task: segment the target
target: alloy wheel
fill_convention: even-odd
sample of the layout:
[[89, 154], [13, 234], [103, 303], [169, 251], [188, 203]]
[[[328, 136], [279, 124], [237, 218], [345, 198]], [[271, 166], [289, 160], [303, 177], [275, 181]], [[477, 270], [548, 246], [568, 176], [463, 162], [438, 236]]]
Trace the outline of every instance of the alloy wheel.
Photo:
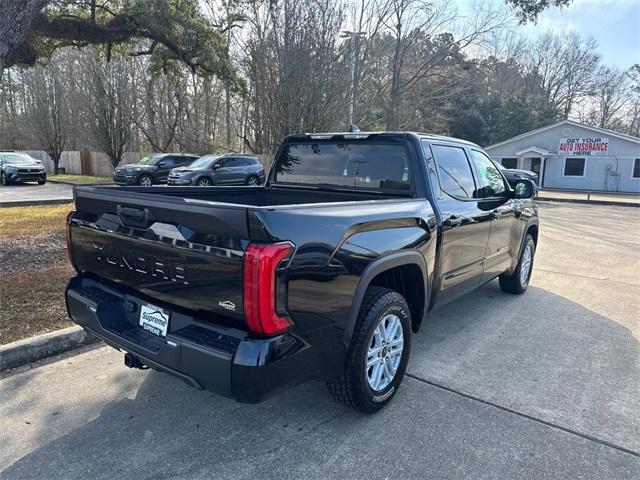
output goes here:
[[532, 248], [531, 244], [527, 243], [523, 252], [522, 256], [522, 260], [520, 274], [520, 281], [523, 286], [527, 284], [531, 268], [532, 260]]
[[383, 317], [378, 324], [375, 329], [368, 348], [365, 369], [365, 373], [368, 383], [372, 390], [377, 391], [382, 391], [392, 382], [394, 378], [402, 357], [404, 343], [402, 323], [397, 315], [393, 314], [388, 314]]

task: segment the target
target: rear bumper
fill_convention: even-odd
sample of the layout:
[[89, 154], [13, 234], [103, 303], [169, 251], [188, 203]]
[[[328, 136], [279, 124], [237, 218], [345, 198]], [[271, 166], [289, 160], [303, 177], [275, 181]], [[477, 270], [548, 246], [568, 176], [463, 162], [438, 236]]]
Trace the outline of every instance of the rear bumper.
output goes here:
[[[140, 298], [107, 286], [95, 280], [79, 275], [70, 281], [66, 291], [66, 304], [68, 312], [73, 321], [102, 339], [111, 346], [139, 358], [142, 363], [157, 370], [172, 374], [198, 389], [206, 389], [241, 402], [256, 403], [280, 389], [307, 379], [300, 374], [306, 370], [300, 364], [300, 359], [309, 356], [305, 343], [290, 333], [271, 338], [262, 339], [250, 338], [244, 331], [219, 326], [175, 310], [171, 311], [167, 338], [157, 336], [137, 326], [141, 305], [147, 302]], [[153, 301], [155, 305], [170, 309], [172, 307]]]

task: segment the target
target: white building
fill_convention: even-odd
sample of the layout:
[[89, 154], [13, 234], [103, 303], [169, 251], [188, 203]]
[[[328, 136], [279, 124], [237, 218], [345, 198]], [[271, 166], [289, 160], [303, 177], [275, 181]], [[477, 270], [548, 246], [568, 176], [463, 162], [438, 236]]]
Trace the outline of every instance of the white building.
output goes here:
[[557, 123], [528, 132], [490, 146], [485, 149], [493, 158], [507, 168], [515, 168], [534, 171], [539, 174], [540, 188], [640, 193], [640, 138], [635, 137], [600, 128], [588, 126], [569, 120], [564, 120]]

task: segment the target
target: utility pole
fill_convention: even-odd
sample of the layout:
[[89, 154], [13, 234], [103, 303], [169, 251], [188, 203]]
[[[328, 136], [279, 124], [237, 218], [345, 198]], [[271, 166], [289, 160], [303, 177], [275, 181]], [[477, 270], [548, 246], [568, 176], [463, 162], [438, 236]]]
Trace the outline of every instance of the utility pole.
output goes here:
[[349, 45], [351, 60], [351, 80], [350, 97], [347, 122], [347, 131], [351, 131], [353, 123], [354, 106], [356, 89], [356, 64], [357, 60], [356, 56], [357, 44], [360, 38], [367, 33], [362, 31], [361, 32], [343, 31], [340, 36], [342, 38], [349, 38]]

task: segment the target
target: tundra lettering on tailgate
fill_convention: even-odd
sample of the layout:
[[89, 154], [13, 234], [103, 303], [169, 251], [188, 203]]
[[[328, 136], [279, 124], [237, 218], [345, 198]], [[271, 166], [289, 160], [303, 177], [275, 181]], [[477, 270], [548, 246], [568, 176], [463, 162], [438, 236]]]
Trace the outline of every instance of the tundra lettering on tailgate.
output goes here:
[[96, 255], [97, 260], [114, 266], [118, 266], [127, 270], [184, 284], [189, 285], [185, 278], [185, 268], [183, 265], [159, 261], [149, 256], [128, 256], [108, 251], [105, 245], [101, 245], [94, 242], [93, 245]]

